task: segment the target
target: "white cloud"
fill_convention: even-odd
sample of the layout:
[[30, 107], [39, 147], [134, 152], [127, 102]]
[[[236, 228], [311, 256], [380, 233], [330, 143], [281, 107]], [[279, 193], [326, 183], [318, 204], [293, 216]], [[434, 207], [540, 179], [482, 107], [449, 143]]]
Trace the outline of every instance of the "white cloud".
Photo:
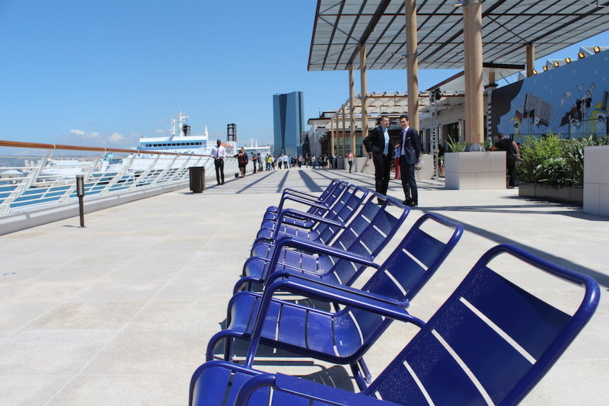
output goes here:
[[75, 139], [90, 140], [99, 140], [103, 137], [97, 132], [87, 132], [83, 130], [73, 129], [70, 132], [69, 138]]
[[113, 144], [117, 144], [122, 143], [125, 139], [125, 137], [119, 133], [116, 132], [107, 137], [108, 141]]
[[118, 132], [114, 132], [110, 134], [104, 134], [94, 131], [89, 132], [79, 129], [71, 129], [69, 133], [64, 134], [61, 138], [61, 142], [68, 145], [100, 147], [128, 148], [137, 146], [140, 136], [137, 132], [126, 136]]

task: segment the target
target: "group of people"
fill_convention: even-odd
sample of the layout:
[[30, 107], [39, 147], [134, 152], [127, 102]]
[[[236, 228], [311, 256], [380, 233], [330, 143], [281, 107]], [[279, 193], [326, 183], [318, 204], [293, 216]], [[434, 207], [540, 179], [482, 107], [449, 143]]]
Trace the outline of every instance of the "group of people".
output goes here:
[[[400, 171], [405, 198], [404, 204], [413, 207], [418, 205], [418, 194], [415, 173], [415, 165], [419, 160], [421, 152], [421, 141], [417, 131], [409, 127], [409, 116], [403, 115], [399, 118], [402, 129], [400, 142], [395, 144], [389, 136], [388, 129], [390, 122], [389, 116], [381, 116], [379, 126], [372, 130], [363, 142], [367, 150], [371, 153], [375, 168], [375, 190], [382, 195], [386, 195], [389, 185], [391, 164], [394, 154], [399, 160], [399, 166], [395, 169]], [[279, 169], [302, 165], [323, 168], [337, 168], [337, 159], [327, 154], [319, 155], [291, 157], [283, 154], [275, 160], [270, 154], [264, 158], [258, 153], [252, 153], [252, 161], [254, 165], [254, 174], [258, 170], [262, 171], [263, 159], [267, 170], [273, 170], [276, 161]], [[226, 150], [221, 144], [221, 140], [217, 140], [217, 145], [212, 148], [211, 154], [214, 159], [216, 174], [218, 185], [224, 185], [224, 159], [226, 155]], [[236, 156], [241, 177], [246, 176], [246, 168], [249, 160], [247, 154], [242, 147]], [[354, 155], [350, 150], [346, 156], [348, 164], [349, 173], [351, 173]], [[378, 204], [382, 204], [380, 198]]]
[[[375, 169], [375, 191], [382, 195], [386, 195], [389, 186], [391, 165], [395, 155], [396, 170], [400, 173], [402, 186], [405, 197], [403, 204], [413, 207], [418, 206], [418, 192], [415, 174], [415, 165], [419, 162], [422, 148], [421, 140], [417, 131], [409, 126], [409, 119], [407, 115], [400, 116], [399, 121], [402, 128], [399, 141], [396, 143], [389, 135], [390, 117], [383, 115], [380, 119], [379, 126], [373, 129], [363, 141], [366, 150], [371, 154]], [[384, 203], [379, 197], [378, 204]]]
[[[393, 163], [396, 171], [395, 179], [401, 179], [405, 199], [402, 203], [411, 207], [415, 207], [419, 205], [416, 177], [416, 164], [420, 162], [420, 157], [422, 150], [422, 144], [418, 131], [410, 126], [408, 115], [400, 115], [399, 120], [401, 130], [399, 140], [392, 139], [389, 135], [390, 118], [384, 114], [380, 119], [378, 126], [369, 132], [363, 143], [366, 149], [370, 153], [374, 164], [375, 190], [382, 195], [387, 195], [390, 178], [390, 171]], [[283, 154], [276, 159], [270, 154], [262, 158], [259, 153], [252, 152], [252, 160], [254, 164], [254, 172], [262, 171], [264, 161], [266, 170], [274, 170], [276, 163], [280, 169], [286, 169], [297, 166], [328, 168], [336, 168], [337, 158], [321, 153], [319, 157], [306, 155], [290, 156]], [[507, 172], [509, 176], [509, 186], [514, 187], [516, 183], [515, 167], [520, 151], [519, 147], [513, 140], [505, 138], [504, 134], [500, 133], [497, 142], [493, 145], [492, 150], [506, 151], [507, 167]], [[224, 185], [224, 159], [227, 154], [219, 139], [212, 150], [212, 156], [214, 160], [218, 185]], [[249, 159], [242, 147], [236, 156], [240, 173], [240, 177], [244, 177]], [[350, 174], [352, 170], [354, 155], [350, 150], [346, 157]], [[377, 203], [382, 204], [383, 200], [379, 198]]]
[[[392, 163], [395, 167], [395, 179], [401, 179], [402, 186], [405, 197], [403, 204], [413, 207], [418, 206], [418, 192], [415, 174], [416, 166], [420, 159], [422, 144], [418, 131], [409, 126], [409, 119], [407, 115], [403, 115], [398, 119], [402, 128], [399, 140], [392, 139], [389, 135], [390, 120], [388, 116], [381, 116], [378, 126], [369, 132], [368, 136], [362, 142], [371, 155], [375, 170], [375, 191], [385, 196], [388, 188]], [[509, 187], [515, 187], [517, 183], [516, 176], [516, 163], [520, 156], [520, 147], [514, 140], [506, 138], [504, 134], [498, 133], [498, 140], [492, 147], [492, 151], [506, 151], [506, 163], [509, 180]], [[438, 154], [444, 155], [443, 147]], [[442, 166], [439, 174], [444, 175]], [[377, 202], [382, 205], [382, 198]]]
[[[226, 158], [226, 149], [222, 144], [221, 140], [217, 140], [216, 144], [211, 151], [211, 155], [214, 160], [217, 183], [219, 185], [224, 185], [225, 181], [224, 168], [224, 158]], [[249, 161], [248, 155], [242, 147], [234, 157], [237, 158], [238, 166], [240, 173], [240, 177], [244, 177], [246, 174], [246, 167]], [[258, 154], [252, 153], [252, 161], [254, 164], [254, 174], [258, 170], [262, 171], [263, 163], [263, 159], [258, 152]], [[267, 167], [268, 171], [270, 162], [268, 155], [266, 159]]]
[[[234, 157], [237, 158], [240, 173], [238, 177], [245, 177], [247, 165], [251, 161], [253, 164], [253, 173], [264, 170], [268, 171], [275, 170], [277, 165], [279, 169], [288, 169], [291, 167], [296, 167], [300, 168], [304, 165], [306, 167], [312, 166], [314, 169], [318, 161], [320, 167], [327, 167], [328, 163], [334, 165], [332, 160], [327, 155], [321, 156], [318, 160], [313, 154], [312, 156], [299, 154], [298, 156], [290, 156], [282, 153], [277, 159], [270, 154], [263, 156], [259, 153], [251, 152], [251, 158], [242, 147]], [[226, 150], [220, 139], [211, 150], [211, 155], [214, 160], [215, 171], [218, 185], [223, 185], [225, 181], [224, 170], [224, 158], [226, 158]]]

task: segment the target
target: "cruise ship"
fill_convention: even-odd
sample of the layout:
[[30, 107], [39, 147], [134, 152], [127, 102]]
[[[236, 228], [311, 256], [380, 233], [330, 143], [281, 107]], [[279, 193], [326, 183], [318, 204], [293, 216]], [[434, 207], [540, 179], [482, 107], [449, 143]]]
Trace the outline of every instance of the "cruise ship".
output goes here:
[[[216, 143], [213, 139], [210, 143], [207, 125], [202, 135], [191, 135], [191, 127], [186, 123], [189, 117], [182, 112], [180, 112], [172, 119], [169, 136], [157, 137], [141, 137], [136, 148], [140, 151], [154, 151], [171, 152], [183, 154], [187, 154], [210, 155], [212, 149]], [[256, 140], [250, 139], [250, 145], [238, 148], [236, 142], [232, 141], [225, 141], [221, 144], [226, 148], [227, 156], [232, 156], [236, 155], [239, 149], [243, 148], [245, 152], [249, 155], [253, 153], [258, 153], [263, 157], [270, 153], [270, 145], [260, 146]]]
[[[216, 142], [209, 142], [208, 130], [206, 126], [202, 135], [191, 135], [191, 127], [187, 122], [189, 117], [182, 112], [179, 112], [176, 117], [172, 119], [169, 136], [155, 137], [144, 137], [140, 138], [138, 146], [135, 148], [141, 151], [154, 151], [171, 152], [187, 154], [209, 155]], [[235, 148], [232, 142], [222, 144], [227, 148], [227, 153], [233, 152]]]

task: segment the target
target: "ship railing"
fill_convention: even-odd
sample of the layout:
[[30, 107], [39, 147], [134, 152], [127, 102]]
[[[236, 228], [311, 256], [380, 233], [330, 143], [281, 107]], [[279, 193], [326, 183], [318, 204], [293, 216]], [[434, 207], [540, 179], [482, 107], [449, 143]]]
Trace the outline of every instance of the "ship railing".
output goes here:
[[[206, 181], [215, 181], [215, 170], [213, 160], [209, 155], [185, 154], [156, 151], [30, 143], [0, 140], [0, 216], [4, 216], [44, 208], [73, 204], [79, 200], [76, 191], [76, 175], [83, 175], [85, 190], [85, 201], [100, 198], [162, 188], [167, 191], [176, 190], [189, 185], [189, 167], [205, 167]], [[238, 172], [237, 160], [231, 157], [225, 159], [225, 174]]]

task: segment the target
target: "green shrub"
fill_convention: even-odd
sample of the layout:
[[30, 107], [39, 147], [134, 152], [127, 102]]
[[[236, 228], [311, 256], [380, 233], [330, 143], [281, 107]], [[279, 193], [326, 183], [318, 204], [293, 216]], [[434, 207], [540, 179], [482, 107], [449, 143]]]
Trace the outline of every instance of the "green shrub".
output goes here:
[[556, 135], [550, 134], [542, 138], [538, 138], [532, 135], [526, 136], [522, 144], [521, 159], [518, 166], [518, 177], [522, 182], [539, 183], [536, 173], [536, 169], [540, 167], [543, 163], [551, 159], [558, 158], [561, 156], [560, 147], [560, 138]]
[[529, 136], [525, 137], [521, 153], [521, 160], [517, 168], [519, 180], [526, 182], [541, 183], [554, 186], [568, 186], [583, 187], [584, 150], [584, 146], [603, 145], [607, 143], [607, 138], [599, 138], [591, 137], [587, 138], [562, 140], [558, 135], [549, 134], [540, 138]]
[[447, 147], [447, 151], [445, 152], [465, 152], [465, 150], [467, 146], [467, 142], [454, 140], [450, 139], [446, 139], [445, 143]]
[[558, 157], [554, 158], [550, 158], [545, 161], [536, 167], [534, 171], [535, 178], [537, 183], [559, 186], [573, 185], [574, 183], [566, 159], [562, 157]]

